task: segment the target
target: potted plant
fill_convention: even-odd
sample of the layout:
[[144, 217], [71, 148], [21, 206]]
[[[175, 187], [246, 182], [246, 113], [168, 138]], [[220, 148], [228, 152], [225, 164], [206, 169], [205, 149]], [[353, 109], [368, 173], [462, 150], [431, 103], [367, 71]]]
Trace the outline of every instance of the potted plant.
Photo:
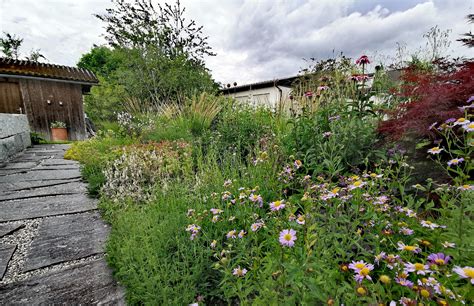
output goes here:
[[67, 132], [66, 125], [64, 122], [60, 121], [53, 121], [50, 125], [51, 131], [52, 141], [66, 141], [68, 140], [68, 136]]

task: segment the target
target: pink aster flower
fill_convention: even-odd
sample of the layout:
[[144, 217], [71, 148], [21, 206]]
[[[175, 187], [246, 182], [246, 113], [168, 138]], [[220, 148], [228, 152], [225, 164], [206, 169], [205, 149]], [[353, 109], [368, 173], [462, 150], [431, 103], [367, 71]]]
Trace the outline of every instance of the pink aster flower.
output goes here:
[[251, 225], [251, 229], [254, 233], [255, 232], [260, 229], [260, 228], [264, 226], [264, 222], [263, 221], [259, 221], [259, 222], [254, 223]]
[[375, 257], [375, 263], [378, 264], [379, 264], [380, 261], [386, 258], [386, 253], [382, 251], [383, 252], [381, 252], [377, 255]]
[[255, 203], [258, 203], [259, 207], [262, 207], [263, 205], [263, 200], [261, 196], [259, 195], [253, 194], [253, 193], [249, 196], [249, 200]]
[[296, 231], [292, 229], [286, 229], [280, 232], [279, 240], [280, 244], [284, 246], [293, 247], [295, 243], [295, 240], [297, 240]]
[[301, 225], [304, 225], [305, 223], [305, 219], [304, 215], [298, 215], [297, 219], [296, 217], [296, 222]]
[[210, 245], [210, 247], [214, 249], [217, 245], [217, 240], [213, 240]]
[[474, 267], [472, 267], [466, 266], [462, 268], [458, 266], [456, 266], [453, 268], [453, 272], [457, 273], [461, 278], [465, 278], [470, 279], [471, 284], [473, 284], [474, 286]]
[[419, 245], [406, 245], [402, 242], [400, 240], [397, 244], [398, 248], [397, 249], [401, 251], [407, 251], [415, 253], [418, 253], [422, 250], [417, 246]]
[[243, 270], [239, 265], [238, 267], [234, 269], [232, 274], [235, 276], [239, 277], [243, 277], [248, 272], [247, 269], [243, 268]]
[[238, 235], [238, 237], [242, 239], [242, 237], [243, 239], [246, 233], [244, 230], [241, 230]]
[[471, 123], [463, 125], [462, 128], [467, 132], [473, 132], [474, 130], [474, 124], [472, 121]]
[[296, 169], [298, 169], [302, 166], [302, 162], [299, 160], [295, 160], [293, 164]]
[[368, 56], [364, 55], [361, 56], [361, 57], [356, 60], [356, 64], [359, 65], [363, 65], [370, 64], [370, 62]]
[[214, 223], [218, 222], [219, 218], [219, 215], [215, 215], [213, 216], [211, 221]]
[[223, 186], [226, 187], [230, 186], [231, 184], [232, 186], [232, 180], [229, 179], [225, 181], [224, 182]]
[[274, 211], [278, 211], [284, 208], [285, 208], [285, 204], [284, 200], [280, 200], [272, 202], [269, 205], [271, 210]]
[[437, 265], [446, 265], [450, 261], [451, 257], [446, 255], [443, 253], [432, 253], [434, 254], [430, 254], [427, 258], [432, 264]]
[[454, 123], [455, 127], [457, 125], [465, 125], [470, 123], [471, 122], [467, 119], [465, 118], [460, 117], [462, 118], [457, 119]]
[[414, 272], [419, 275], [424, 275], [427, 273], [431, 272], [428, 265], [421, 263], [411, 263], [407, 262], [406, 264], [405, 262], [405, 273], [412, 272]]
[[400, 228], [399, 232], [403, 234], [404, 235], [411, 235], [415, 232], [413, 230], [405, 227], [401, 227], [403, 228]]
[[223, 210], [215, 208], [211, 208], [210, 210], [213, 215], [215, 215], [219, 214], [223, 212]]
[[455, 248], [456, 246], [456, 244], [451, 242], [446, 241], [442, 243], [442, 246], [445, 248]]
[[474, 185], [466, 185], [468, 184], [460, 186], [456, 189], [465, 191], [470, 190], [474, 190]]
[[463, 162], [465, 160], [462, 158], [454, 158], [447, 162], [448, 166], [457, 165]]
[[362, 260], [358, 261], [353, 261], [349, 264], [348, 268], [353, 270], [353, 271], [357, 273], [358, 272], [362, 269], [364, 268], [371, 267], [370, 271], [371, 270], [373, 269], [373, 265], [369, 264]]
[[392, 270], [394, 267], [398, 266], [400, 261], [400, 257], [399, 255], [389, 254], [384, 258], [387, 264], [387, 267]]
[[407, 278], [403, 278], [397, 277], [399, 278], [395, 278], [395, 281], [402, 286], [403, 286], [407, 287], [412, 288], [414, 284], [412, 281], [405, 279]]
[[354, 277], [356, 281], [360, 283], [365, 279], [372, 280], [371, 276], [369, 275], [370, 273], [374, 268], [373, 264], [366, 263], [363, 261], [360, 261], [356, 262], [352, 262], [349, 266], [350, 269], [354, 270], [355, 274]]
[[227, 239], [236, 239], [237, 235], [237, 231], [235, 229], [230, 231], [226, 234]]
[[187, 226], [186, 231], [190, 232], [191, 233], [190, 240], [194, 240], [200, 231], [201, 229], [201, 227], [195, 224], [191, 224]]
[[428, 130], [431, 130], [435, 128], [435, 127], [438, 123], [439, 122], [435, 122], [431, 124], [428, 128]]
[[442, 150], [443, 152], [443, 149], [438, 147], [434, 147], [430, 149], [427, 152], [434, 155], [437, 154], [439, 154]]
[[353, 190], [354, 189], [364, 187], [362, 186], [366, 185], [366, 182], [360, 181], [362, 180], [358, 180], [354, 182], [350, 185], [348, 187], [349, 190]]
[[424, 227], [432, 229], [438, 228], [441, 226], [428, 220], [422, 220], [421, 219], [420, 224]]

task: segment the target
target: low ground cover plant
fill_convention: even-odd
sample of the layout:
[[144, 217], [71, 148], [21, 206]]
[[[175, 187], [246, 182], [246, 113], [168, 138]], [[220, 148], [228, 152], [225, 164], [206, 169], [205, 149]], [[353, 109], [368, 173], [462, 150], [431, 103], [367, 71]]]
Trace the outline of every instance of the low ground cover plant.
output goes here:
[[[376, 92], [366, 86], [365, 64], [368, 58], [361, 57], [358, 68], [352, 65], [336, 72], [336, 80], [315, 80], [301, 84], [293, 99], [308, 107], [288, 114], [240, 105], [231, 101], [221, 106], [222, 97], [198, 96], [194, 102], [177, 108], [165, 107], [143, 121], [139, 129], [127, 128], [127, 120], [122, 120], [116, 132], [103, 133], [91, 140], [73, 144], [67, 155], [82, 162], [85, 176], [101, 198], [100, 210], [113, 227], [107, 249], [109, 262], [117, 279], [127, 288], [127, 301], [132, 304], [237, 304], [274, 305], [279, 304], [378, 305], [458, 305], [474, 303], [474, 259], [473, 216], [474, 190], [472, 178], [473, 162], [472, 92], [466, 89], [461, 102], [451, 103], [459, 116], [449, 120], [423, 123], [428, 134], [418, 135], [420, 144], [388, 141], [396, 138], [379, 133], [384, 115], [378, 110], [390, 108], [404, 99], [384, 90], [389, 87], [379, 82]], [[447, 184], [436, 177], [423, 181], [413, 175], [419, 169], [409, 150], [415, 151], [432, 167], [437, 166], [445, 175]], [[384, 94], [378, 104], [367, 101], [380, 93]], [[354, 73], [360, 80], [353, 81]]]

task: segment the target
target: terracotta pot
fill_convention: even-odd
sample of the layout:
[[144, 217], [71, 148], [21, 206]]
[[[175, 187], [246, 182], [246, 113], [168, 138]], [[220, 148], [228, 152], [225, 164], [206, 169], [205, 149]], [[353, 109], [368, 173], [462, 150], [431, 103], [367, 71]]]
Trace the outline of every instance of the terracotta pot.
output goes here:
[[68, 139], [67, 128], [51, 128], [51, 131], [52, 141], [67, 141]]

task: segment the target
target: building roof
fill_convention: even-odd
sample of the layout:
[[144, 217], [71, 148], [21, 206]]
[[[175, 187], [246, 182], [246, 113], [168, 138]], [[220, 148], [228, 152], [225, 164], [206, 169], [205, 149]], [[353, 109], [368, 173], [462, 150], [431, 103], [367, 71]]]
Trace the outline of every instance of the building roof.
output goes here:
[[5, 76], [29, 78], [42, 78], [67, 82], [81, 83], [82, 84], [91, 85], [98, 84], [98, 79], [92, 72], [86, 69], [38, 62], [25, 60], [18, 60], [0, 57], [0, 76]]
[[223, 94], [228, 94], [257, 89], [272, 87], [277, 86], [291, 87], [292, 83], [300, 77], [301, 76], [294, 76], [290, 77], [284, 78], [264, 81], [255, 83], [242, 85], [239, 86], [227, 87], [219, 91]]
[[[241, 85], [237, 86], [233, 86], [229, 84], [231, 86], [219, 90], [223, 95], [246, 91], [271, 87], [278, 86], [288, 87], [292, 87], [294, 82], [302, 77], [305, 77], [305, 75], [298, 75], [295, 76], [284, 78], [270, 80], [254, 83]], [[390, 80], [395, 81], [399, 81], [403, 69], [396, 69], [394, 70], [389, 70], [385, 71]], [[374, 73], [369, 73], [367, 74], [369, 77], [373, 77]]]

